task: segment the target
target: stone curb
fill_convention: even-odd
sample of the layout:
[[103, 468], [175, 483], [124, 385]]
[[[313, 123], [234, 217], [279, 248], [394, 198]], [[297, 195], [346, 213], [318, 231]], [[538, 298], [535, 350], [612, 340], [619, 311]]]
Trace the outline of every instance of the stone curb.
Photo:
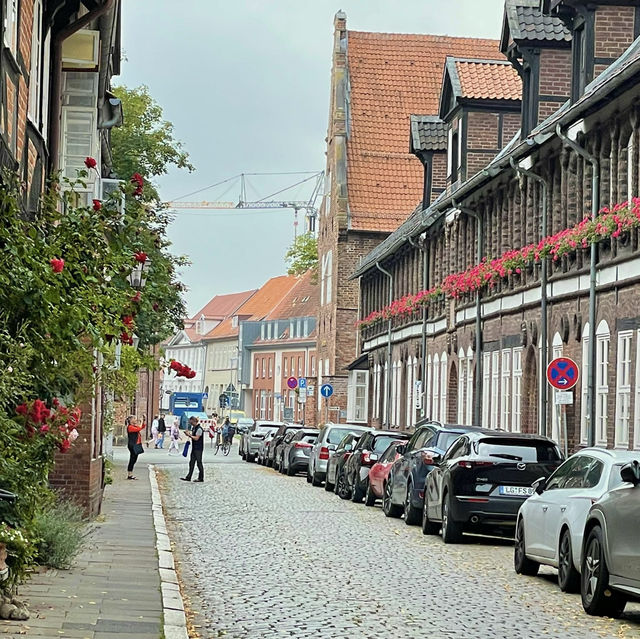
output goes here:
[[189, 639], [186, 624], [183, 601], [178, 583], [174, 560], [162, 507], [161, 497], [154, 466], [149, 464], [149, 473], [151, 486], [153, 519], [156, 533], [156, 545], [159, 561], [159, 569], [163, 607], [164, 625], [164, 633], [165, 639]]

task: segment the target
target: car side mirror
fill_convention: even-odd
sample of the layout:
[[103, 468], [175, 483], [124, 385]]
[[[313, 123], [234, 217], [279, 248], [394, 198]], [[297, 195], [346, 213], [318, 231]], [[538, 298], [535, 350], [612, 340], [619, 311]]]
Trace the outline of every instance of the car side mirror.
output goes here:
[[404, 454], [406, 449], [406, 445], [400, 445], [396, 447], [396, 452], [398, 455], [402, 455]]
[[623, 466], [620, 471], [620, 475], [623, 481], [630, 483], [636, 486], [640, 484], [640, 463], [635, 460], [628, 463]]
[[347, 444], [346, 446], [345, 444], [345, 451], [349, 452], [352, 451], [352, 447], [353, 448], [351, 444]]
[[376, 454], [370, 454], [369, 457], [370, 461], [375, 462], [377, 462], [379, 458], [380, 457]]
[[327, 447], [329, 451], [335, 451], [337, 448], [338, 447], [334, 444], [329, 444]]
[[536, 494], [542, 494], [544, 491], [547, 485], [547, 478], [543, 477], [542, 477], [538, 479], [532, 484], [532, 486]]

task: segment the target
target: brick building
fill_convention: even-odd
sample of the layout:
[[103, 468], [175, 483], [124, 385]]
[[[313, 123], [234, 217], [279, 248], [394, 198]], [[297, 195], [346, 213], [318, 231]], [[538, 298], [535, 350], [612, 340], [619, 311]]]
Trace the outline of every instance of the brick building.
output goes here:
[[[420, 163], [409, 151], [408, 136], [411, 115], [435, 116], [438, 112], [438, 99], [446, 55], [497, 59], [500, 55], [497, 41], [424, 35], [408, 35], [347, 31], [345, 14], [340, 12], [335, 15], [328, 132], [325, 196], [320, 212], [318, 234], [320, 306], [318, 314], [318, 384], [331, 383], [335, 390], [328, 407], [338, 415], [347, 408], [347, 396], [357, 391], [348, 388], [348, 381], [362, 377], [347, 370], [358, 350], [358, 338], [355, 323], [358, 318], [358, 285], [348, 279], [362, 259], [405, 220], [419, 201], [424, 179]], [[443, 190], [444, 155], [424, 153], [423, 160], [433, 167], [433, 188]], [[317, 407], [322, 417], [326, 408], [320, 396]]]
[[[638, 290], [640, 237], [633, 207], [582, 221], [600, 209], [635, 198], [640, 190], [640, 120], [638, 116], [640, 67], [640, 9], [634, 1], [506, 0], [501, 49], [522, 78], [521, 131], [510, 140], [503, 135], [501, 150], [482, 166], [469, 163], [457, 182], [450, 178], [445, 191], [432, 203], [425, 202], [353, 272], [360, 282], [362, 357], [369, 371], [369, 417], [375, 422], [403, 427], [421, 416], [508, 430], [547, 433], [571, 450], [589, 444], [627, 449], [640, 447], [640, 326]], [[563, 433], [561, 413], [545, 381], [546, 362], [557, 356], [572, 357], [582, 372], [566, 414], [567, 437]], [[474, 72], [481, 93], [501, 100], [507, 95], [504, 82]], [[449, 168], [460, 158], [460, 146], [453, 145], [449, 118], [447, 151]], [[382, 313], [392, 284], [394, 304]], [[445, 82], [440, 103], [446, 102], [447, 87]], [[376, 263], [392, 274], [385, 278]]]

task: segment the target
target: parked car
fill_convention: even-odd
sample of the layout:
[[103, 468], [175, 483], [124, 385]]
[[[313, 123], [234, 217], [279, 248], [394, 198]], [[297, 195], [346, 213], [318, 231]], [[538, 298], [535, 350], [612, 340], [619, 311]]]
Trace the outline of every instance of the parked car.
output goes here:
[[580, 451], [568, 459], [547, 479], [541, 479], [534, 483], [535, 493], [520, 506], [516, 528], [516, 541], [514, 555], [514, 566], [517, 573], [530, 575], [537, 574], [540, 564], [550, 565], [558, 569], [558, 583], [562, 591], [577, 592], [580, 588], [580, 563], [584, 529], [590, 506], [607, 492], [623, 482], [619, 472], [623, 465], [635, 459], [640, 461], [640, 452], [610, 450], [588, 448]]
[[638, 544], [637, 529], [640, 510], [640, 463], [635, 460], [622, 466], [620, 474], [623, 483], [607, 493], [591, 507], [584, 529], [581, 559], [581, 594], [583, 607], [588, 614], [595, 615], [617, 617], [621, 615], [628, 600], [640, 600], [640, 548]]
[[237, 433], [242, 434], [246, 433], [254, 424], [254, 419], [247, 417], [239, 417], [235, 423]]
[[362, 435], [353, 451], [344, 465], [344, 477], [346, 490], [350, 493], [353, 502], [360, 503], [364, 498], [367, 490], [369, 473], [371, 467], [392, 442], [397, 440], [408, 441], [411, 434], [397, 431], [391, 431], [373, 430]]
[[[326, 477], [328, 461], [335, 451], [337, 446], [347, 433], [356, 432], [361, 433], [371, 429], [361, 425], [341, 424], [327, 423], [321, 428], [317, 439], [311, 451], [307, 477], [307, 481], [314, 486], [321, 486]], [[329, 490], [334, 489], [332, 484]]]
[[397, 450], [399, 446], [404, 445], [404, 440], [399, 440], [391, 443], [383, 454], [382, 454], [376, 462], [377, 455], [372, 455], [372, 461], [375, 462], [369, 471], [369, 476], [365, 498], [365, 504], [368, 506], [374, 506], [377, 499], [381, 499], [383, 495], [384, 485], [393, 464], [401, 455]]
[[356, 447], [359, 439], [366, 433], [363, 432], [350, 432], [339, 443], [334, 453], [331, 457], [327, 465], [327, 471], [325, 485], [325, 490], [329, 491], [333, 490], [341, 499], [350, 499], [351, 492], [346, 485], [344, 473], [346, 463]]
[[436, 535], [441, 525], [443, 540], [447, 543], [460, 542], [463, 532], [468, 530], [505, 532], [513, 529], [520, 505], [533, 493], [532, 483], [542, 477], [547, 477], [562, 463], [562, 456], [556, 443], [546, 437], [491, 430], [479, 430], [463, 434], [451, 446], [443, 457], [436, 453], [432, 455], [433, 470], [427, 475], [424, 494], [423, 532]]
[[248, 434], [254, 426], [255, 422], [252, 418], [239, 418], [237, 423], [238, 443], [238, 451], [239, 455], [243, 458], [245, 457], [245, 448], [248, 437]]
[[281, 473], [291, 476], [303, 470], [306, 472], [308, 465], [310, 452], [318, 436], [319, 431], [315, 429], [304, 428], [297, 431], [292, 431], [285, 436], [282, 446], [281, 460], [279, 464], [279, 469]]
[[281, 447], [284, 438], [286, 434], [293, 431], [297, 431], [304, 428], [304, 426], [300, 424], [284, 424], [279, 428], [274, 437], [274, 440], [271, 446], [270, 445], [266, 461], [266, 465], [271, 466], [278, 470], [280, 460], [279, 456], [282, 452]]
[[260, 444], [256, 458], [256, 462], [261, 465], [267, 465], [268, 456], [271, 445], [274, 439], [278, 429], [273, 427], [266, 435]]
[[434, 455], [442, 457], [454, 441], [464, 433], [479, 429], [470, 426], [444, 425], [439, 422], [429, 420], [417, 426], [416, 430], [406, 446], [399, 449], [401, 456], [391, 468], [384, 488], [383, 499], [383, 511], [387, 517], [400, 517], [404, 511], [405, 524], [412, 525], [421, 523], [424, 500], [424, 489], [426, 477], [435, 468]]
[[263, 421], [259, 419], [255, 424], [245, 435], [244, 446], [244, 459], [249, 462], [253, 462], [265, 437], [270, 432], [276, 430], [282, 425], [282, 422]]

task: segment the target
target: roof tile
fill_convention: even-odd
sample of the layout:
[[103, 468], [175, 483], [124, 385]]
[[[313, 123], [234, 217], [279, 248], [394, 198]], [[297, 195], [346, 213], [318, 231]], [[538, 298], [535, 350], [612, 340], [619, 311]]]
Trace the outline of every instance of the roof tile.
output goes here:
[[520, 101], [522, 97], [522, 84], [521, 79], [514, 67], [507, 62], [455, 59], [455, 65], [461, 89], [461, 97], [477, 99], [495, 99]]

